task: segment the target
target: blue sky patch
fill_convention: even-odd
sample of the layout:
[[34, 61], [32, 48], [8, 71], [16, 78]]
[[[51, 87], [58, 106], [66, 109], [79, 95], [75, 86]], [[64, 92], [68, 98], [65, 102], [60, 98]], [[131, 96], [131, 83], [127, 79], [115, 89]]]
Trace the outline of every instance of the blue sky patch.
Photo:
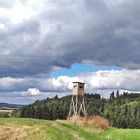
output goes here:
[[86, 64], [73, 64], [70, 69], [64, 68], [62, 68], [52, 73], [51, 77], [56, 77], [54, 78], [61, 76], [68, 76], [72, 77], [77, 75], [81, 73], [91, 72], [95, 72], [99, 70], [113, 70], [111, 69], [117, 70], [121, 70], [124, 68], [113, 66], [112, 66], [108, 67], [110, 66], [106, 67], [108, 66], [102, 67], [104, 66], [100, 67], [94, 66]]

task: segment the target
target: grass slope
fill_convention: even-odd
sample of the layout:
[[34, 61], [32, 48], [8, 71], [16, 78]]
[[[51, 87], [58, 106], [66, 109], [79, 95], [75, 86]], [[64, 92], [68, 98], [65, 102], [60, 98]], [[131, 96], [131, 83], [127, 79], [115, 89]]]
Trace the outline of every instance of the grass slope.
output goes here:
[[75, 125], [67, 122], [68, 121], [51, 121], [32, 119], [27, 119], [11, 118], [8, 118], [4, 119], [0, 119], [0, 140], [140, 140], [140, 130], [130, 129], [119, 129], [111, 128], [103, 132], [103, 131], [92, 129], [87, 128], [80, 126]]

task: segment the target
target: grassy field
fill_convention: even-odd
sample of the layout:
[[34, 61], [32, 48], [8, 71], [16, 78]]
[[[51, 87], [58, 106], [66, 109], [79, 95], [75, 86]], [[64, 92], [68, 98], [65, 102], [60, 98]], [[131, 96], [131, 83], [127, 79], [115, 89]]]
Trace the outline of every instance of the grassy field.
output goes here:
[[120, 129], [110, 128], [107, 130], [106, 131], [88, 128], [72, 124], [66, 121], [51, 121], [32, 119], [23, 119], [11, 118], [7, 118], [5, 119], [0, 119], [0, 140], [140, 140], [140, 130], [130, 129]]

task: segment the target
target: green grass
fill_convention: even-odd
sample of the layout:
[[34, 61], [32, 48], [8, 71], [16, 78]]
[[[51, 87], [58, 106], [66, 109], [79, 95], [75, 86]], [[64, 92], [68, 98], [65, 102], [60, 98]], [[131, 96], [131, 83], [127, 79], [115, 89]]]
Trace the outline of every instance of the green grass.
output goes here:
[[[85, 127], [72, 124], [66, 121], [51, 121], [32, 119], [11, 118], [7, 118], [5, 119], [0, 119], [0, 128], [1, 130], [1, 126], [7, 127], [18, 128], [16, 127], [21, 128], [26, 126], [28, 129], [23, 130], [25, 131], [23, 137], [20, 137], [20, 139], [17, 135], [17, 140], [140, 140], [140, 130], [130, 129], [121, 129], [111, 128], [105, 131], [101, 131], [89, 128], [85, 128]], [[12, 138], [12, 135], [13, 133], [10, 134]]]
[[140, 140], [140, 129], [119, 129], [111, 128], [106, 131], [102, 133], [101, 134], [102, 137], [108, 139], [110, 138], [112, 140]]

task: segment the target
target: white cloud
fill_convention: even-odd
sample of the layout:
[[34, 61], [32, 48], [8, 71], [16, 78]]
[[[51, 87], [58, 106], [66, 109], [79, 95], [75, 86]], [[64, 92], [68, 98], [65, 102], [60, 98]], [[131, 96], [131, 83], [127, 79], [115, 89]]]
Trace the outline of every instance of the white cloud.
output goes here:
[[83, 80], [78, 77], [73, 77], [63, 76], [59, 76], [61, 77], [53, 78], [49, 80], [53, 88], [60, 91], [68, 91], [72, 89], [72, 82], [79, 81], [83, 82]]
[[[25, 21], [26, 20], [28, 20], [33, 17], [38, 15], [42, 10], [42, 9], [46, 8], [46, 4], [48, 4], [47, 0], [46, 3], [41, 0], [42, 1], [34, 0], [13, 0], [11, 5], [11, 1], [7, 0], [3, 1], [4, 0], [0, 1], [0, 8], [1, 14], [0, 12], [0, 17], [4, 17], [10, 20], [10, 22], [15, 23], [13, 24], [18, 24]], [[50, 6], [48, 5], [47, 5], [48, 7]]]
[[49, 92], [67, 92], [71, 90], [72, 90], [72, 82], [78, 81], [87, 83], [86, 84], [86, 89], [92, 90], [99, 89], [99, 90], [104, 89], [119, 89], [135, 91], [140, 91], [140, 70], [129, 70], [123, 69], [125, 70], [100, 70], [96, 72], [86, 73], [82, 73], [79, 75], [75, 77], [64, 76], [60, 76], [56, 78], [43, 77], [27, 78], [28, 77], [22, 78], [6, 77], [0, 78], [0, 91], [7, 91], [5, 90], [12, 91], [16, 91], [16, 90], [20, 91], [27, 90], [27, 93], [31, 95], [39, 95], [40, 93], [40, 91]]
[[53, 88], [53, 86], [57, 89], [62, 90], [63, 88], [64, 92], [67, 88], [67, 90], [71, 90], [72, 88], [72, 82], [74, 81], [78, 81], [85, 82], [86, 84], [86, 90], [92, 91], [94, 90], [109, 89], [107, 90], [119, 89], [135, 91], [140, 91], [140, 70], [127, 70], [123, 69], [125, 70], [101, 70], [96, 72], [88, 73], [83, 73], [80, 75], [76, 77], [61, 76], [57, 78], [50, 79], [50, 83], [51, 83]]
[[27, 91], [22, 93], [21, 95], [26, 96], [41, 96], [42, 94], [39, 89], [35, 88], [29, 88]]
[[27, 78], [22, 78], [6, 77], [0, 78], [0, 94], [1, 100], [6, 101], [8, 98], [11, 103], [14, 97], [17, 101], [21, 101], [22, 99], [25, 104], [27, 99], [27, 103], [30, 103], [38, 99], [43, 99], [48, 97], [52, 97], [56, 95], [57, 95], [61, 97], [72, 93], [72, 82], [79, 81], [84, 82], [86, 83], [86, 87], [85, 92], [88, 93], [94, 93], [96, 92], [101, 94], [101, 96], [105, 97], [109, 97], [109, 94], [113, 91], [120, 90], [120, 92], [126, 91], [131, 92], [131, 91], [135, 92], [139, 92], [140, 90], [140, 70], [129, 70], [123, 69], [125, 70], [101, 70], [96, 72], [86, 73], [81, 73], [81, 74], [74, 77], [64, 76], [60, 76], [56, 78], [43, 77]]
[[125, 89], [125, 90], [127, 89], [132, 91], [136, 90], [134, 91], [139, 91], [140, 89], [140, 85], [139, 87], [140, 83], [140, 70], [110, 70], [110, 71], [108, 70], [104, 71], [100, 70], [95, 73], [91, 73], [82, 75], [82, 77], [87, 84], [89, 88], [98, 89]]

